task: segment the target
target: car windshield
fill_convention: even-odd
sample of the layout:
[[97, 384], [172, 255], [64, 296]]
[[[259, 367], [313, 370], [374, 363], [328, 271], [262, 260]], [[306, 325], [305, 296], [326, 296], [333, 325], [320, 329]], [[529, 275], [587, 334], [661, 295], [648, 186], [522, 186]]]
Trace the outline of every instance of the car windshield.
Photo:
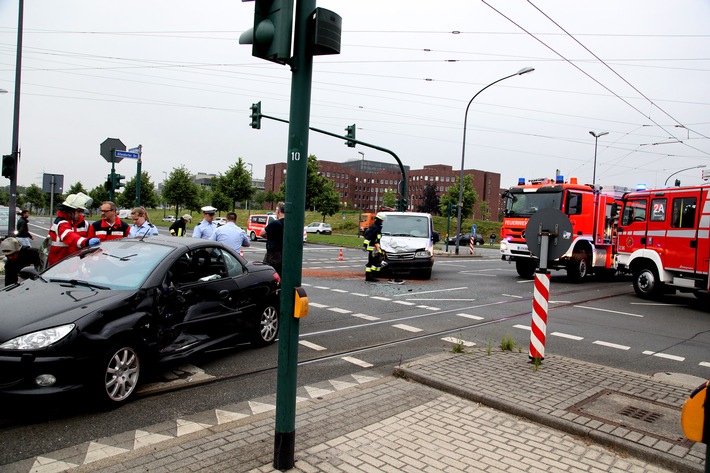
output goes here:
[[560, 209], [562, 201], [562, 192], [511, 192], [507, 194], [506, 208], [505, 212], [507, 217], [529, 217], [540, 209]]
[[42, 273], [42, 278], [49, 283], [67, 283], [103, 289], [126, 290], [134, 290], [140, 287], [145, 280], [159, 263], [171, 252], [173, 248], [151, 244], [143, 244], [133, 240], [125, 241], [103, 242], [101, 246], [76, 253], [69, 258], [58, 263]]
[[425, 216], [405, 215], [387, 215], [382, 226], [382, 235], [393, 236], [422, 237], [427, 237], [429, 234], [429, 221]]

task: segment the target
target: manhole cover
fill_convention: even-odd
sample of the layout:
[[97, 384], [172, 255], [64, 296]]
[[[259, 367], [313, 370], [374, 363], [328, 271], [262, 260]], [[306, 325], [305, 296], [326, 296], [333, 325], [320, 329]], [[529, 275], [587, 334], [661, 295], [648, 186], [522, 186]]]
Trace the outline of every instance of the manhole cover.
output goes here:
[[604, 391], [578, 404], [572, 409], [579, 414], [594, 418], [603, 422], [613, 424], [676, 443], [680, 442], [685, 439], [680, 422], [680, 409], [645, 400], [632, 396], [610, 391]]

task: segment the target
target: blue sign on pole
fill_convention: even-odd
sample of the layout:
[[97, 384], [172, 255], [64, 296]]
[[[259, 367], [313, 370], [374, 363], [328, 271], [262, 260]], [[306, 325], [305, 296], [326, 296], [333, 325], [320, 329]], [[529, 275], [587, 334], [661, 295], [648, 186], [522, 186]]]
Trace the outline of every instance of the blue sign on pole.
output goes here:
[[139, 153], [115, 150], [114, 153], [115, 157], [125, 158], [134, 159], [138, 159], [139, 157]]
[[475, 234], [476, 232], [477, 226], [478, 225], [474, 224], [472, 226], [472, 234]]

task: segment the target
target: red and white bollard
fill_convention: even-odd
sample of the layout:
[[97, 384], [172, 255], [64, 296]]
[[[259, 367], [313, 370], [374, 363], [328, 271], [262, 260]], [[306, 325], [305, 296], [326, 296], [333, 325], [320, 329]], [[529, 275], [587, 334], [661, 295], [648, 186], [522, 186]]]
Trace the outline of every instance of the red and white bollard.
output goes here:
[[529, 353], [529, 357], [534, 360], [540, 360], [544, 359], [549, 296], [550, 280], [550, 272], [535, 272], [534, 293], [532, 313], [531, 334]]
[[474, 237], [472, 234], [471, 237], [469, 247], [469, 254], [471, 255], [473, 254], [474, 246], [475, 242]]

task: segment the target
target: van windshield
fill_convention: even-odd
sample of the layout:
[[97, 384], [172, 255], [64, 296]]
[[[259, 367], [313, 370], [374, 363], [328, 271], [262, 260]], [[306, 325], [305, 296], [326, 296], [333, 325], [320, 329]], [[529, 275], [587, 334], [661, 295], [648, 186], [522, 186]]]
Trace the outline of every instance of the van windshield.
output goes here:
[[407, 215], [387, 215], [383, 223], [382, 232], [382, 236], [399, 236], [420, 238], [429, 236], [429, 228], [430, 224], [429, 219], [423, 216]]

